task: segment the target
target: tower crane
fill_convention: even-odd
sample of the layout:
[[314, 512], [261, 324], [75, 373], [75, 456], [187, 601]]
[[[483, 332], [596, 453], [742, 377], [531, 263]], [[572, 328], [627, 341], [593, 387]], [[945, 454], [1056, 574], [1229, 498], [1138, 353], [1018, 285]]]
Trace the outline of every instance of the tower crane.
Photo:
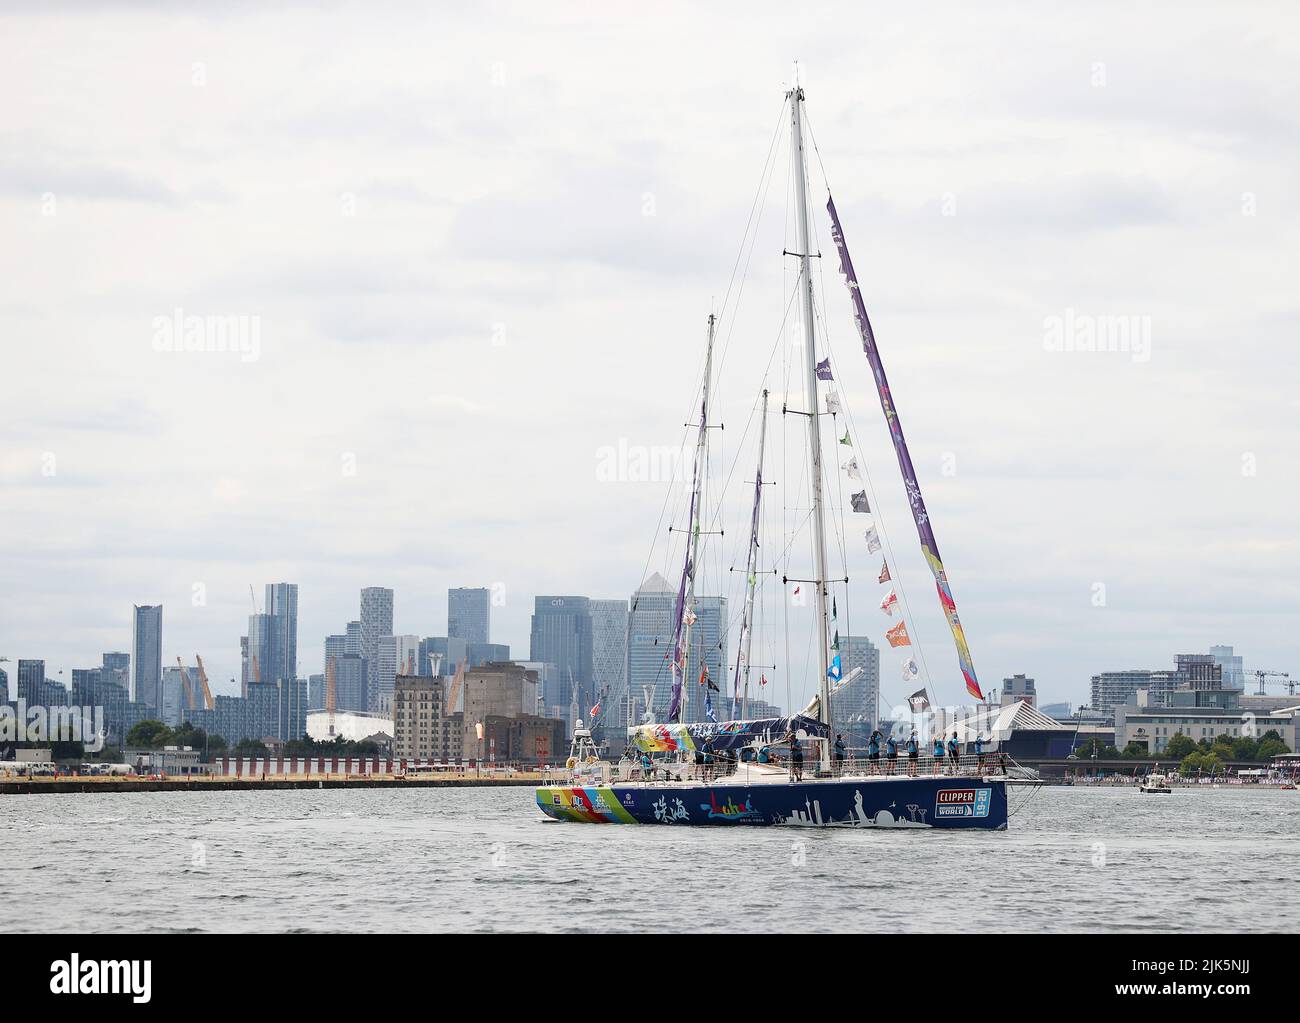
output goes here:
[[194, 687], [179, 654], [176, 659], [181, 678], [186, 709], [191, 710], [196, 710], [196, 705]]
[[206, 710], [214, 710], [214, 700], [211, 692], [203, 663], [201, 657], [196, 653], [195, 657], [199, 675], [199, 681], [204, 702]]
[[446, 712], [447, 716], [456, 713], [457, 706], [464, 680], [466, 667], [466, 661], [462, 660], [459, 664], [452, 680]]
[[1289, 680], [1284, 684], [1287, 686], [1289, 695], [1295, 695], [1295, 690], [1296, 682], [1290, 680], [1290, 673], [1268, 670], [1258, 669], [1250, 672], [1257, 677], [1258, 685], [1257, 695], [1265, 695], [1265, 679], [1271, 677], [1285, 679]]

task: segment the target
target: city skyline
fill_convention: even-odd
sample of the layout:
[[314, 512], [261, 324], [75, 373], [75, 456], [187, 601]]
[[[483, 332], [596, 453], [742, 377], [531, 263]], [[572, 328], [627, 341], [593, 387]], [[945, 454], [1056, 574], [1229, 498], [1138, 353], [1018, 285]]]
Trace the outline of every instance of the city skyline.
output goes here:
[[[1095, 685], [1095, 676], [1107, 673], [1122, 674], [1136, 672], [1172, 674], [1173, 647], [1166, 642], [1163, 650], [1153, 655], [1154, 659], [1122, 665], [1115, 662], [1095, 663], [1082, 678], [1065, 681], [1058, 679], [1044, 679], [1028, 668], [1008, 670], [986, 684], [985, 692], [1000, 691], [1002, 679], [1023, 673], [1038, 679], [1040, 703], [1069, 703], [1073, 705], [1091, 705], [1091, 695]], [[367, 673], [373, 687], [379, 685], [383, 655], [380, 640], [397, 638], [408, 642], [411, 652], [424, 649], [426, 638], [446, 640], [428, 633], [404, 632], [395, 623], [399, 618], [392, 610], [400, 603], [400, 595], [386, 587], [363, 587], [359, 593], [370, 592], [383, 602], [380, 613], [392, 616], [382, 619], [395, 631], [376, 634], [376, 666]], [[20, 661], [42, 661], [46, 666], [46, 678], [70, 687], [74, 672], [99, 668], [104, 659], [114, 655], [110, 647], [90, 657], [86, 663], [67, 663], [51, 657], [40, 651], [25, 652], [17, 656], [4, 654], [9, 660], [8, 676], [14, 680], [14, 667]], [[318, 665], [311, 655], [302, 661], [295, 677], [302, 681], [324, 673], [325, 651], [336, 645], [339, 653], [343, 652], [349, 639], [346, 634], [325, 632], [318, 636], [307, 636], [304, 649], [309, 651], [320, 650]], [[1216, 651], [1226, 650], [1236, 665], [1233, 683], [1251, 693], [1256, 682], [1252, 671], [1258, 667], [1270, 668], [1256, 663], [1235, 644], [1210, 644], [1195, 653], [1209, 657]], [[531, 599], [529, 612], [530, 634], [519, 642], [504, 642], [483, 645], [484, 649], [508, 647], [513, 661], [538, 660], [531, 656], [537, 601], [545, 599], [548, 603], [559, 598], [538, 594]], [[875, 670], [879, 678], [877, 685], [880, 714], [885, 715], [892, 705], [897, 707], [917, 684], [884, 678], [879, 667]], [[579, 596], [575, 595], [592, 621], [592, 629], [596, 628], [600, 611], [618, 605], [630, 614], [630, 600]], [[188, 664], [193, 656], [171, 649], [165, 626], [162, 631], [161, 662], [161, 677], [153, 698], [156, 703], [162, 699], [161, 683], [168, 671], [174, 671], [175, 660], [178, 655]], [[228, 678], [210, 671], [210, 683], [214, 694], [239, 695], [242, 690], [240, 672]], [[801, 697], [795, 693], [788, 702], [784, 697], [784, 678], [778, 669], [773, 676], [781, 681], [780, 691], [766, 694], [769, 698], [792, 708], [802, 703]], [[730, 671], [734, 670], [736, 653], [729, 647], [726, 653], [728, 669], [722, 675], [729, 682], [718, 702], [719, 710], [730, 698]], [[133, 605], [133, 618], [138, 618], [141, 612], [146, 612], [152, 621], [162, 614], [163, 605]], [[664, 701], [667, 695], [667, 678], [659, 678], [660, 672], [652, 665], [648, 676], [658, 683], [657, 700]], [[274, 587], [291, 587], [296, 620], [298, 584], [294, 583], [265, 584], [268, 598]], [[964, 702], [957, 694], [955, 684], [951, 700], [946, 700], [942, 688], [930, 685], [929, 690], [942, 702]], [[662, 577], [653, 574], [647, 581], [650, 588], [646, 592], [653, 593], [655, 588], [668, 586]], [[855, 637], [845, 635], [845, 643], [866, 641], [879, 647], [879, 638], [869, 636]], [[295, 649], [304, 642], [304, 633], [298, 632], [287, 637], [285, 641]], [[667, 628], [659, 621], [663, 611], [653, 612], [646, 603], [646, 612], [657, 622], [654, 629]], [[211, 657], [200, 648], [199, 652], [208, 665], [223, 663], [221, 657]], [[133, 657], [128, 668], [127, 684], [134, 685], [136, 667]], [[710, 655], [711, 672], [718, 673], [717, 655]], [[700, 593], [698, 600], [707, 603], [718, 598]], [[420, 661], [416, 674], [426, 674], [429, 668]], [[566, 680], [557, 679], [564, 692], [570, 691]], [[636, 662], [645, 659], [633, 656], [633, 673], [637, 674]], [[354, 620], [345, 623], [355, 631], [359, 623]], [[247, 616], [248, 622], [257, 617], [270, 618], [264, 613], [256, 616]], [[1292, 679], [1300, 679], [1300, 672], [1290, 672]], [[634, 698], [641, 700], [640, 691], [633, 691]], [[625, 697], [627, 689], [612, 695]], [[625, 659], [628, 655], [626, 645], [621, 653]], [[17, 681], [10, 681], [10, 689], [16, 688]], [[656, 653], [651, 659], [657, 663], [660, 655]], [[846, 656], [847, 671], [853, 668]], [[734, 627], [736, 623], [728, 617], [728, 625]], [[132, 642], [125, 644], [126, 650], [132, 650]], [[881, 652], [877, 649], [872, 654], [878, 658]], [[451, 674], [444, 663], [443, 673]], [[5, 670], [4, 662], [0, 662], [0, 670]], [[640, 673], [645, 676], [647, 669], [643, 667]], [[754, 693], [756, 700], [764, 694]], [[240, 655], [236, 651], [234, 664]], [[378, 694], [372, 690], [372, 699]], [[1270, 686], [1278, 684], [1270, 680]], [[634, 683], [633, 690], [640, 688]]]
[[[301, 588], [299, 675], [318, 673], [321, 640], [357, 617], [356, 591], [377, 581], [394, 590], [400, 634], [441, 635], [447, 585], [500, 586], [492, 639], [526, 651], [533, 596], [556, 592], [616, 600], [640, 587], [664, 489], [658, 481], [602, 475], [602, 453], [675, 448], [708, 313], [724, 294], [795, 54], [817, 147], [835, 154], [836, 196], [912, 448], [981, 681], [1032, 674], [1044, 699], [1078, 701], [1096, 671], [1164, 665], [1170, 652], [1232, 643], [1252, 666], [1300, 673], [1294, 620], [1300, 552], [1288, 514], [1297, 499], [1296, 307], [1287, 270], [1298, 215], [1289, 201], [1297, 106], [1286, 47], [1230, 34], [1192, 83], [1179, 73], [1220, 24], [1205, 10], [1115, 12], [1107, 19], [1030, 24], [1014, 6], [970, 14], [957, 4], [933, 24], [845, 5], [834, 18], [873, 58], [847, 53], [836, 35], [770, 11], [741, 20], [675, 8], [634, 28], [606, 11], [585, 14], [609, 45], [577, 49], [570, 16], [551, 12], [529, 31], [467, 11], [460, 20], [395, 9], [390, 46], [343, 63], [312, 59], [318, 47], [368, 32], [368, 21], [346, 9], [301, 19], [242, 7], [211, 21], [162, 12], [107, 31], [97, 19], [52, 19], [33, 9], [5, 15], [13, 53], [0, 75], [14, 96], [11, 155], [0, 169], [0, 224], [7, 235], [0, 377], [51, 385], [9, 388], [0, 407], [0, 657], [42, 657], [63, 678], [130, 644], [131, 604], [165, 606], [163, 665], [201, 653], [220, 692], [239, 676], [249, 580], [293, 579]], [[917, 645], [939, 691], [961, 698], [951, 645], [893, 485], [882, 515], [897, 539], [900, 583], [917, 596]], [[825, 313], [846, 403], [862, 420], [867, 468], [891, 472], [885, 432], [833, 280]], [[773, 309], [755, 305], [733, 326], [717, 417], [742, 426], [760, 376]], [[257, 353], [168, 350], [159, 332], [186, 315], [256, 318]], [[1150, 330], [1143, 352], [1085, 352], [1051, 344], [1051, 325], [1132, 315]], [[745, 291], [779, 295], [781, 238], [763, 239]], [[264, 105], [289, 65], [297, 88], [272, 115]], [[694, 69], [688, 77], [662, 73], [668, 47]], [[844, 632], [875, 635], [876, 620], [845, 615]], [[56, 24], [75, 76], [45, 45]], [[889, 655], [881, 666], [882, 698], [900, 687]], [[61, 116], [50, 117], [38, 97], [59, 95]]]

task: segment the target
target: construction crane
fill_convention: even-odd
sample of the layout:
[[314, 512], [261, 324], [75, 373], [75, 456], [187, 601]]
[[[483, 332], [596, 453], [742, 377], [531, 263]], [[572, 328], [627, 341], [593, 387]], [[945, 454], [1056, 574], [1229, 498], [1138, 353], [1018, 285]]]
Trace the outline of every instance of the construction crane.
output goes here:
[[466, 661], [462, 660], [458, 666], [452, 681], [447, 707], [446, 714], [449, 715], [456, 713], [457, 705], [464, 680], [466, 665]]
[[205, 707], [208, 710], [214, 710], [214, 700], [211, 692], [203, 663], [201, 657], [196, 653], [195, 657], [199, 675], [199, 680]]
[[335, 731], [336, 695], [335, 670], [336, 656], [331, 656], [327, 659], [326, 668], [326, 708], [328, 715], [328, 734], [332, 737]]
[[186, 709], [191, 710], [196, 710], [195, 702], [194, 689], [180, 656], [178, 655], [176, 659], [181, 678]]
[[1283, 679], [1289, 680], [1284, 683], [1288, 689], [1289, 695], [1295, 695], [1295, 691], [1296, 681], [1290, 681], [1290, 675], [1285, 672], [1257, 669], [1250, 673], [1256, 676], [1258, 683], [1257, 695], [1265, 695], [1265, 679], [1271, 677]]

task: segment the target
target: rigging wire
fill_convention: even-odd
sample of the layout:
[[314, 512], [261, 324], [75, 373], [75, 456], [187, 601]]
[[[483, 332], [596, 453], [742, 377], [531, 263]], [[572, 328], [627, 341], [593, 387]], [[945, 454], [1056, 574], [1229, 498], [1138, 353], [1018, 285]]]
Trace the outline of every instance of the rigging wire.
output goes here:
[[[727, 331], [715, 376], [719, 381], [722, 376], [722, 369], [734, 329], [735, 311], [739, 306], [756, 243], [763, 210], [766, 206], [766, 197], [773, 176], [775, 165], [773, 158], [776, 149], [787, 100], [783, 98], [777, 121], [751, 205], [750, 210], [720, 311], [717, 318], [721, 320], [726, 312], [733, 288], [736, 284], [736, 275], [744, 257], [744, 268], [741, 274], [739, 287], [736, 292], [736, 300], [731, 317], [727, 321]], [[635, 613], [640, 595], [640, 589], [645, 580], [659, 543], [665, 517], [676, 487], [670, 482], [642, 572], [641, 579], [630, 610]], [[684, 451], [690, 429], [691, 411], [687, 411], [679, 448]], [[665, 545], [666, 551], [665, 578], [670, 578], [672, 573], [671, 564], [672, 539]], [[663, 673], [661, 665], [652, 684], [652, 701], [657, 698], [660, 683]], [[702, 380], [703, 372], [702, 364], [708, 355], [701, 354], [697, 374]], [[707, 383], [702, 381], [700, 390], [696, 393], [702, 400], [704, 387]], [[707, 466], [704, 466], [705, 478], [701, 482], [703, 486], [707, 479]], [[631, 682], [630, 677], [627, 681], [627, 688], [630, 693]], [[691, 652], [687, 651], [688, 665]], [[746, 256], [746, 243], [748, 243], [748, 256]], [[697, 403], [693, 401], [692, 408], [697, 407]], [[719, 560], [719, 575], [721, 570], [721, 564]]]
[[[875, 506], [878, 510], [875, 516], [887, 555], [887, 560], [893, 563], [899, 574], [891, 581], [896, 581], [906, 620], [910, 623], [915, 634], [913, 646], [919, 658], [927, 687], [933, 689], [934, 678], [928, 667], [916, 617], [911, 610], [898, 560], [895, 555], [870, 473], [864, 458], [861, 470]], [[846, 401], [843, 405], [846, 423], [855, 451], [863, 450], [858, 442], [860, 436]], [[809, 136], [826, 189], [829, 195], [829, 180], [822, 162], [810, 119], [805, 118], [808, 124]], [[825, 318], [820, 312], [816, 312], [817, 319], [822, 322], [828, 358], [832, 361], [833, 376], [838, 377], [837, 365], [831, 346], [830, 332]], [[825, 295], [824, 267], [819, 267], [823, 300]], [[816, 219], [812, 222], [816, 231]]]

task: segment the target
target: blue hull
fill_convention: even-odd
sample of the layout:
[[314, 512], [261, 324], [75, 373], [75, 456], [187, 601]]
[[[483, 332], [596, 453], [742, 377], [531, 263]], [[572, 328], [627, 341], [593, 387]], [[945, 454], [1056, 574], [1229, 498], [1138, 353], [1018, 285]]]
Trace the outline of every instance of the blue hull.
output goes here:
[[1005, 830], [1009, 814], [1004, 780], [941, 776], [805, 781], [797, 783], [749, 785], [723, 782], [716, 784], [617, 784], [606, 787], [549, 786], [536, 789], [537, 804], [546, 815], [559, 820], [599, 823], [634, 823], [680, 825], [764, 825], [923, 828], [973, 828]]

